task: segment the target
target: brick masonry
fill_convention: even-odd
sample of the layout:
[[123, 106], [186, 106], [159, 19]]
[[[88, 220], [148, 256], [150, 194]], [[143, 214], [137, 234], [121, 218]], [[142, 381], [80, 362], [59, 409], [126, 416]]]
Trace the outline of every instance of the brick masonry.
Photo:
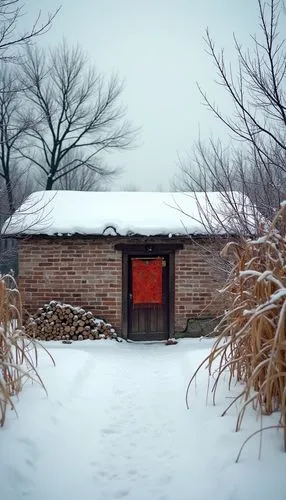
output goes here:
[[[33, 238], [21, 240], [19, 246], [19, 283], [25, 307], [31, 313], [46, 302], [53, 299], [81, 306], [110, 321], [120, 332], [122, 301], [122, 252], [114, 250], [114, 245], [119, 241], [114, 239], [46, 238]], [[184, 245], [184, 249], [176, 252], [175, 259], [175, 331], [182, 331], [186, 326], [187, 318], [196, 318], [200, 313], [204, 316], [215, 315], [222, 307], [221, 300], [216, 291], [219, 286], [218, 280], [214, 279], [215, 270], [208, 260], [207, 254], [210, 250], [209, 244], [199, 247], [188, 240]]]
[[19, 283], [25, 305], [29, 312], [33, 312], [44, 303], [53, 299], [77, 305], [91, 310], [95, 313], [111, 322], [118, 327], [121, 321], [121, 289], [122, 261], [121, 252], [115, 251], [112, 243], [102, 240], [60, 239], [42, 239], [32, 238], [28, 240], [21, 240], [19, 247]]
[[206, 243], [200, 244], [185, 242], [183, 250], [176, 252], [175, 257], [175, 331], [179, 332], [185, 329], [187, 320], [191, 318], [206, 317], [216, 317], [223, 309], [223, 300], [218, 290], [222, 287], [223, 281], [219, 274], [215, 265], [215, 256], [217, 252], [217, 246]]

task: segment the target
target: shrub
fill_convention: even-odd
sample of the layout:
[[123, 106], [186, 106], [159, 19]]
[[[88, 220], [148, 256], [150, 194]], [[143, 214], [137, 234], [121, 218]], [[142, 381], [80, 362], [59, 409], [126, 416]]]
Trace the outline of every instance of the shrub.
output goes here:
[[28, 336], [26, 334], [23, 328], [22, 319], [22, 307], [20, 294], [17, 288], [16, 283], [13, 277], [8, 274], [0, 278], [0, 426], [4, 425], [7, 408], [8, 406], [15, 410], [15, 406], [13, 400], [13, 396], [18, 395], [22, 389], [24, 380], [28, 378], [35, 381], [41, 385], [46, 392], [45, 387], [37, 369], [38, 361], [37, 343]]
[[217, 329], [220, 333], [215, 341], [210, 353], [198, 368], [190, 381], [186, 395], [187, 407], [189, 389], [198, 371], [206, 364], [208, 368], [210, 376], [214, 376], [214, 382], [212, 386], [213, 400], [215, 402], [217, 386], [223, 374], [227, 374], [230, 386], [233, 381], [242, 383], [242, 390], [226, 409], [223, 416], [238, 399], [243, 402], [237, 419], [236, 430], [239, 430], [247, 407], [251, 404], [262, 415], [271, 414], [275, 411], [279, 412], [279, 421], [276, 427], [281, 427], [284, 432], [284, 448], [286, 452], [286, 260], [286, 205], [283, 204], [267, 231], [263, 230], [259, 239], [227, 244], [223, 251], [223, 256], [232, 253], [234, 260], [234, 265], [226, 286], [222, 292], [231, 298], [231, 307], [224, 315]]

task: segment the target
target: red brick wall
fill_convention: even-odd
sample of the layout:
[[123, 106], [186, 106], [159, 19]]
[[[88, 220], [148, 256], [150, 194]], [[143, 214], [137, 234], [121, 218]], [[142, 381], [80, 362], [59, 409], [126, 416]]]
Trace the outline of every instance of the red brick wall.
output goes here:
[[118, 327], [121, 321], [121, 289], [122, 259], [120, 251], [115, 251], [112, 243], [106, 241], [73, 239], [33, 239], [20, 241], [19, 260], [19, 282], [25, 305], [31, 313], [48, 301], [54, 299], [80, 306], [88, 309], [111, 322]]
[[[122, 292], [122, 252], [114, 250], [115, 239], [111, 240], [60, 238], [56, 239], [32, 238], [25, 240], [21, 240], [19, 247], [19, 281], [25, 304], [29, 312], [34, 313], [38, 307], [53, 299], [69, 303], [89, 309], [99, 316], [105, 318], [120, 330], [121, 322]], [[201, 312], [203, 316], [215, 315], [222, 306], [216, 292], [220, 284], [214, 279], [215, 268], [205, 254], [210, 248], [209, 243], [199, 247], [188, 240], [184, 242], [184, 249], [175, 253], [175, 331], [182, 331], [185, 327], [188, 318], [194, 318]]]
[[186, 326], [187, 318], [196, 318], [200, 313], [202, 317], [211, 316], [216, 316], [223, 308], [222, 298], [218, 292], [223, 283], [216, 271], [214, 253], [218, 249], [206, 243], [200, 244], [185, 242], [183, 250], [176, 252], [175, 259], [175, 331], [182, 331]]

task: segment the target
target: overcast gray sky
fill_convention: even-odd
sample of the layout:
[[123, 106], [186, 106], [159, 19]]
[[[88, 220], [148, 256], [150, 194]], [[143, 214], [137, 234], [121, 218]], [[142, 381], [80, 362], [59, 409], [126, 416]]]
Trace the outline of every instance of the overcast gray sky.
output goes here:
[[28, 0], [26, 7], [29, 13], [25, 22], [40, 10], [44, 12], [63, 5], [50, 32], [41, 39], [41, 43], [53, 44], [65, 37], [70, 44], [79, 43], [99, 70], [107, 74], [116, 71], [125, 82], [125, 88], [122, 98], [128, 109], [128, 116], [136, 126], [141, 127], [140, 146], [133, 151], [115, 152], [108, 156], [108, 163], [124, 167], [124, 175], [116, 182], [115, 189], [127, 184], [137, 184], [141, 190], [153, 190], [159, 186], [168, 189], [170, 180], [177, 169], [177, 157], [190, 151], [199, 131], [203, 137], [219, 135], [223, 138], [227, 134], [202, 104], [196, 85], [197, 80], [208, 92], [209, 96], [225, 106], [223, 95], [219, 87], [214, 83], [215, 69], [205, 50], [203, 39], [205, 28], [208, 26], [218, 47], [224, 47], [229, 60], [233, 59], [232, 38], [234, 31], [246, 46], [250, 44], [249, 34], [257, 31], [257, 0], [149, 0], [48, 0]]

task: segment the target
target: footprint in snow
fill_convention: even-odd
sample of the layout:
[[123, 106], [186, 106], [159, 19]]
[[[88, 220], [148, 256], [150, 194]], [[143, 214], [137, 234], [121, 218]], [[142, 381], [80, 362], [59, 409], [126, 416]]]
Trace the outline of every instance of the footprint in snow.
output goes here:
[[8, 469], [7, 474], [12, 489], [13, 487], [13, 492], [17, 494], [17, 498], [28, 495], [30, 496], [31, 492], [30, 488], [34, 486], [34, 484], [32, 480], [28, 478], [20, 472], [17, 468], [13, 466], [9, 466]]
[[117, 429], [111, 427], [109, 428], [105, 428], [101, 429], [101, 433], [107, 435], [112, 435], [117, 434], [119, 433]]
[[177, 458], [178, 457], [174, 454], [169, 452], [171, 451], [170, 450], [166, 450], [162, 452], [157, 455], [159, 459], [163, 458], [167, 458], [172, 460], [173, 459]]
[[40, 453], [37, 446], [31, 439], [24, 437], [18, 439], [18, 442], [22, 443], [27, 447], [28, 451], [31, 456], [33, 460], [37, 460], [40, 456]]
[[129, 468], [128, 473], [130, 476], [134, 476], [138, 474], [138, 471], [135, 469], [130, 469]]
[[54, 417], [56, 416], [51, 416], [51, 420], [55, 426], [56, 425], [60, 422], [59, 421], [58, 418]]
[[103, 477], [101, 478], [105, 478], [108, 477], [108, 473], [105, 471], [100, 471], [99, 473], [98, 471], [98, 476]]
[[25, 463], [30, 467], [33, 469], [37, 468], [35, 467], [35, 463], [30, 459], [25, 459]]
[[101, 479], [105, 479], [109, 481], [111, 481], [119, 478], [118, 474], [111, 474], [108, 472], [104, 471], [100, 471], [92, 476], [94, 481], [98, 481], [99, 477]]
[[114, 493], [114, 498], [117, 499], [123, 498], [127, 496], [128, 496], [128, 495], [130, 491], [131, 490], [125, 489], [121, 489]]

